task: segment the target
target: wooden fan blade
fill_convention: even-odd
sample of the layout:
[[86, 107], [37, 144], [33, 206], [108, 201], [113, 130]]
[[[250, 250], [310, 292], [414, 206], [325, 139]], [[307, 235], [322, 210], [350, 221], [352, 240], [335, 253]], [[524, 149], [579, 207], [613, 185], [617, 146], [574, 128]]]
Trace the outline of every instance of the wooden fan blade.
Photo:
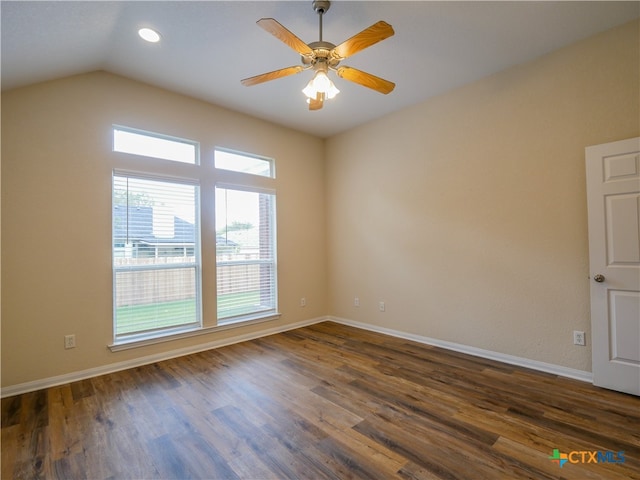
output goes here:
[[395, 34], [391, 25], [383, 21], [379, 21], [332, 49], [331, 54], [339, 60], [347, 58], [362, 50]]
[[272, 18], [262, 18], [256, 22], [259, 26], [280, 40], [298, 53], [304, 56], [310, 56], [313, 54], [313, 50], [299, 38], [294, 34], [274, 19]]
[[266, 73], [241, 80], [241, 83], [245, 86], [251, 86], [291, 75], [299, 73], [305, 69], [301, 66], [292, 66], [289, 67]]
[[395, 87], [394, 83], [360, 70], [347, 66], [344, 66], [337, 68], [336, 73], [340, 77], [384, 94], [390, 93]]
[[323, 106], [323, 94], [319, 93], [317, 93], [316, 99], [310, 99], [309, 104], [309, 110], [313, 111], [314, 110], [318, 110], [322, 108]]

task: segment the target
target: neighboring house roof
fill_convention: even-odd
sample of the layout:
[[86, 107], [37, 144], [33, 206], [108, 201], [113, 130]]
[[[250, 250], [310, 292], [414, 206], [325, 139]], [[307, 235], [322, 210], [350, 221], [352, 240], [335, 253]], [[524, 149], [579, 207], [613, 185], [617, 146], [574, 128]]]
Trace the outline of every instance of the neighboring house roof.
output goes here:
[[234, 247], [239, 245], [239, 244], [220, 235], [216, 235], [216, 245], [219, 246], [232, 246]]
[[139, 242], [151, 245], [172, 244], [194, 244], [195, 236], [195, 225], [177, 216], [172, 216], [173, 223], [172, 236], [158, 236], [154, 234], [154, 216], [153, 207], [149, 206], [129, 206], [127, 219], [127, 207], [122, 205], [114, 205], [113, 210], [113, 224], [114, 238], [123, 239], [129, 239], [130, 242]]
[[[195, 234], [195, 225], [177, 216], [173, 216], [173, 237], [158, 236], [154, 235], [153, 221], [153, 207], [149, 206], [129, 206], [128, 231], [127, 230], [127, 211], [126, 206], [116, 204], [113, 208], [113, 224], [114, 238], [121, 239], [129, 239], [130, 242], [137, 242], [151, 245], [174, 244], [194, 244]], [[216, 235], [216, 246], [237, 246], [239, 244], [220, 235]]]

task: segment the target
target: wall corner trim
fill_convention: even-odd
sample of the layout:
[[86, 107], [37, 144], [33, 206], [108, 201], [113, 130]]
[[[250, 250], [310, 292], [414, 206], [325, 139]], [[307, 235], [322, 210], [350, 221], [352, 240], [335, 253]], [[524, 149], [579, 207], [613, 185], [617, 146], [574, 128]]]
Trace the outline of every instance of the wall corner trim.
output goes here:
[[593, 382], [592, 373], [585, 371], [515, 356], [491, 351], [456, 343], [436, 339], [360, 322], [338, 317], [329, 316], [328, 320], [337, 323], [358, 328], [388, 335], [409, 340], [458, 352], [535, 370], [581, 381], [591, 383]]

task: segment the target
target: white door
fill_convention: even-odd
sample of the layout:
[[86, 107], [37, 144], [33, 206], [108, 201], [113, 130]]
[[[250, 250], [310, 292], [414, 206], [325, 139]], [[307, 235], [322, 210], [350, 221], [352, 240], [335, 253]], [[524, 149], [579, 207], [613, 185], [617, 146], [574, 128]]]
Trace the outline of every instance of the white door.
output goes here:
[[586, 148], [586, 162], [588, 209], [591, 297], [592, 357], [593, 381], [595, 385], [640, 396], [640, 137], [631, 139]]

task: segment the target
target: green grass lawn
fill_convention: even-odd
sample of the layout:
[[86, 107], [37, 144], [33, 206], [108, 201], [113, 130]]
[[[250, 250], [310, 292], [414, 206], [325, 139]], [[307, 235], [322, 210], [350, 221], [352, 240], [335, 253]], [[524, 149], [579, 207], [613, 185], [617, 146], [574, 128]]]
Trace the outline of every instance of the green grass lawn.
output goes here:
[[196, 303], [194, 299], [187, 300], [129, 306], [124, 306], [117, 309], [116, 314], [116, 334], [121, 335], [136, 332], [161, 328], [171, 326], [178, 326], [196, 322]]
[[[177, 301], [120, 307], [116, 309], [116, 335], [124, 335], [135, 332], [158, 329], [165, 327], [185, 325], [196, 322], [196, 305], [195, 298]], [[241, 315], [254, 311], [260, 300], [260, 291], [253, 291], [222, 295], [218, 297], [218, 318]]]
[[260, 293], [259, 289], [254, 291], [244, 292], [221, 295], [218, 298], [218, 318], [223, 318], [241, 315], [255, 311], [257, 306], [260, 304]]

